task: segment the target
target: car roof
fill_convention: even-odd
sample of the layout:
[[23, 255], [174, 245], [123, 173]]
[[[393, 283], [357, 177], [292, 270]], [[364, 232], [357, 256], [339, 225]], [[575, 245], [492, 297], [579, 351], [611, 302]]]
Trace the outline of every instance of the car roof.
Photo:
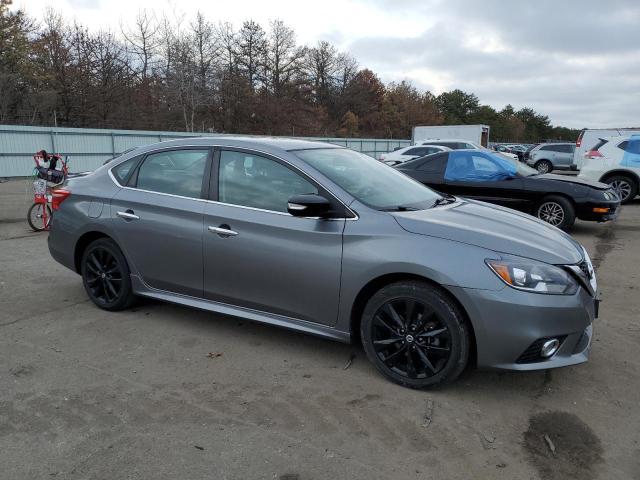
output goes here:
[[266, 151], [268, 153], [279, 153], [282, 151], [289, 151], [313, 149], [323, 149], [332, 148], [341, 149], [345, 147], [325, 142], [313, 141], [284, 137], [240, 136], [218, 136], [191, 137], [172, 140], [141, 146], [136, 149], [136, 153], [141, 153], [159, 148], [165, 148], [187, 146], [220, 146], [246, 148]]
[[609, 142], [620, 141], [627, 141], [631, 139], [632, 138], [640, 138], [640, 135], [626, 135], [622, 136], [614, 136], [600, 137], [601, 140], [605, 140]]
[[450, 142], [462, 142], [466, 143], [475, 144], [475, 142], [466, 139], [448, 138], [442, 138], [438, 139], [434, 139], [420, 140], [421, 144], [430, 143], [437, 144], [437, 142], [443, 142], [441, 141]]
[[538, 146], [557, 145], [575, 145], [575, 142], [545, 142], [547, 143], [542, 143], [535, 145]]

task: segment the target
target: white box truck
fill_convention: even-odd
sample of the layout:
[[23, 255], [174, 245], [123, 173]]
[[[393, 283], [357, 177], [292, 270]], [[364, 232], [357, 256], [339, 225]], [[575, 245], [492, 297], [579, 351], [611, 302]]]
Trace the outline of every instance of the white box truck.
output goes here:
[[572, 169], [579, 170], [582, 168], [585, 153], [590, 150], [599, 142], [600, 138], [620, 136], [640, 135], [640, 128], [614, 128], [612, 129], [583, 129], [580, 133], [576, 142], [576, 147], [574, 151], [573, 164]]
[[439, 125], [437, 126], [415, 126], [412, 130], [412, 144], [415, 145], [423, 141], [432, 140], [444, 140], [449, 139], [462, 140], [466, 140], [485, 147], [488, 147], [490, 126], [486, 125]]

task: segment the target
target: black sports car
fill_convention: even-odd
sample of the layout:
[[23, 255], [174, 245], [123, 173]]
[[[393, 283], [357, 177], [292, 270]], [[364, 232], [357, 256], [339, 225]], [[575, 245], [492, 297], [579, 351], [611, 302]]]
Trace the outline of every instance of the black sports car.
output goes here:
[[481, 150], [456, 150], [456, 151], [437, 153], [409, 161], [394, 167], [426, 185], [440, 192], [498, 204], [529, 213], [557, 227], [566, 229], [572, 226], [576, 218], [584, 220], [603, 222], [614, 219], [617, 215], [620, 203], [619, 199], [609, 185], [568, 176], [549, 174], [539, 174], [537, 170], [493, 152]]

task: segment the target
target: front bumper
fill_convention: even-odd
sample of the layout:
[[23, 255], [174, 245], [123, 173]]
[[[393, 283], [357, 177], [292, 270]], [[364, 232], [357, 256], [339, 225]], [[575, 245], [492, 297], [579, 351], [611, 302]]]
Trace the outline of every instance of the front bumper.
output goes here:
[[[580, 220], [602, 222], [613, 220], [618, 216], [620, 204], [619, 200], [613, 200], [609, 201], [605, 200], [589, 200], [576, 204], [576, 215]], [[603, 208], [607, 211], [602, 211]]]
[[[533, 370], [554, 368], [577, 364], [587, 361], [593, 333], [592, 323], [596, 315], [596, 300], [582, 286], [574, 296], [547, 295], [524, 292], [505, 286], [501, 291], [494, 291], [454, 287], [451, 292], [461, 301], [469, 316], [475, 332], [477, 353], [477, 364], [479, 368], [514, 370]], [[562, 337], [561, 346], [555, 354], [548, 359], [539, 358], [531, 361], [522, 362], [522, 355], [539, 339]]]

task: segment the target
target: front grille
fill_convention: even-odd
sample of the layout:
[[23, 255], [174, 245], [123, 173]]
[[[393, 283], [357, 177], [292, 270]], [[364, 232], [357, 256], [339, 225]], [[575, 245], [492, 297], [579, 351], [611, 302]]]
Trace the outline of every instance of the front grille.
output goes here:
[[524, 364], [535, 363], [548, 360], [548, 358], [543, 358], [540, 354], [542, 346], [546, 341], [556, 338], [560, 341], [560, 348], [566, 337], [567, 336], [557, 336], [555, 337], [546, 337], [538, 339], [531, 344], [518, 358], [516, 361], [517, 364]]

